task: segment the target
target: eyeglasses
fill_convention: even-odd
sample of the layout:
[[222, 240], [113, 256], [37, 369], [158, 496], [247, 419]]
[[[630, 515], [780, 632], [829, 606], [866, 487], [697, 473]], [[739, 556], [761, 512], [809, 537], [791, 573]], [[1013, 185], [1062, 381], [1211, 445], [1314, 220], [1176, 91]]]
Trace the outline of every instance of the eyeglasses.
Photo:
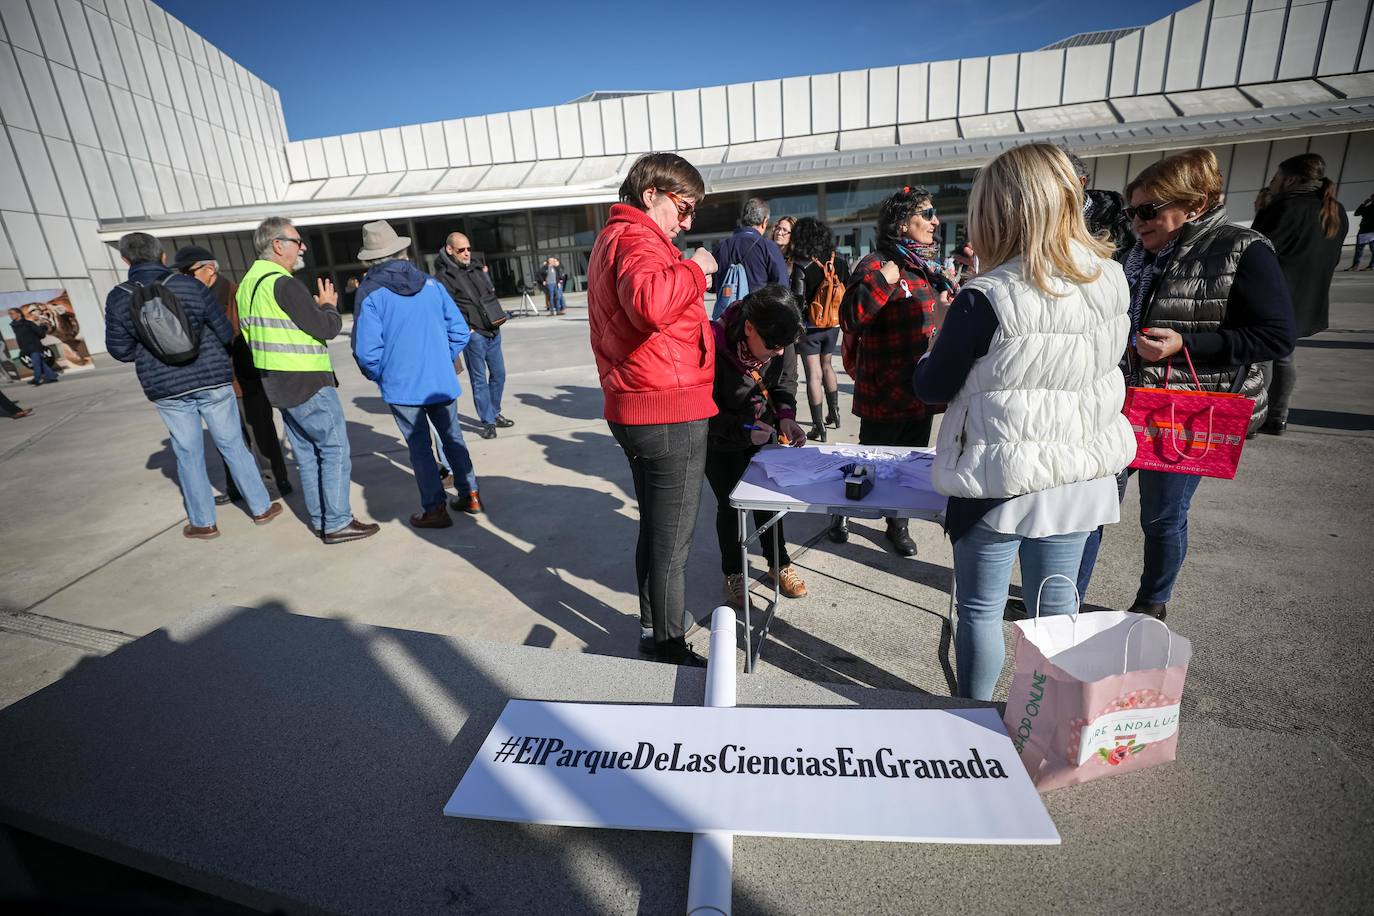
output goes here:
[[302, 248], [306, 247], [304, 240], [299, 237], [276, 237], [274, 240], [293, 243]]
[[694, 217], [696, 207], [694, 203], [689, 203], [680, 196], [670, 191], [658, 189], [673, 201], [677, 209], [678, 217], [680, 223], [684, 223]]
[[1163, 209], [1175, 203], [1175, 200], [1156, 203], [1147, 203], [1134, 207], [1126, 207], [1123, 211], [1127, 218], [1132, 220], [1137, 218], [1143, 221], [1150, 221], [1156, 218]]
[[455, 253], [460, 253], [469, 252], [473, 249], [469, 246], [464, 247], [454, 248]]

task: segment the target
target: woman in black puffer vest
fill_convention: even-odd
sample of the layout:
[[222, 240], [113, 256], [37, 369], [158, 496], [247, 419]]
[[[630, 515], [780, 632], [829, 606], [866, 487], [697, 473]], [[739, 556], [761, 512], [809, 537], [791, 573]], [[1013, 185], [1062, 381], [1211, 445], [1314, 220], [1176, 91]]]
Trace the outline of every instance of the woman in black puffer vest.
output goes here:
[[[1262, 362], [1288, 355], [1294, 347], [1293, 306], [1278, 261], [1268, 240], [1260, 233], [1229, 223], [1222, 202], [1222, 179], [1214, 153], [1204, 148], [1171, 155], [1149, 166], [1127, 186], [1128, 210], [1138, 241], [1123, 264], [1131, 292], [1131, 335], [1123, 363], [1128, 386], [1163, 387], [1167, 367], [1186, 346], [1204, 391], [1237, 391], [1255, 400], [1251, 423], [1252, 434], [1265, 419], [1266, 401]], [[1187, 551], [1188, 509], [1200, 476], [1144, 470], [1123, 474], [1118, 481], [1124, 497], [1127, 474], [1138, 474], [1145, 545], [1142, 575], [1132, 611], [1162, 618]], [[1101, 528], [1088, 538], [1079, 575], [1080, 596], [1086, 591], [1101, 540]], [[1193, 388], [1193, 381], [1181, 357], [1168, 378], [1169, 388]]]

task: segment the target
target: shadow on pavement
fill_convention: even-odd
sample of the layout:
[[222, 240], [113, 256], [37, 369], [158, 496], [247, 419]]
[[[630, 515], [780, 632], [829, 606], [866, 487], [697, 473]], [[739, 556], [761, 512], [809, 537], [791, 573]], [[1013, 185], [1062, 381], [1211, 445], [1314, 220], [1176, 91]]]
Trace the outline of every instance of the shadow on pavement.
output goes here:
[[1344, 412], [1293, 408], [1289, 411], [1288, 422], [1290, 426], [1304, 426], [1347, 431], [1374, 432], [1374, 415]]
[[[367, 413], [385, 417], [389, 423], [394, 424], [390, 407], [381, 397], [371, 396], [355, 396], [352, 400], [355, 407]], [[460, 408], [458, 414], [460, 425], [464, 432], [481, 432], [482, 426], [476, 417], [465, 415]], [[460, 396], [458, 403], [461, 408], [463, 400]]]
[[[60, 683], [0, 713], [0, 734], [24, 737], [0, 763], [0, 803], [99, 854], [253, 907], [343, 912], [375, 908], [394, 911], [546, 912], [603, 913], [625, 893], [638, 893], [641, 913], [679, 910], [686, 893], [690, 837], [682, 834], [556, 828], [443, 817], [442, 808], [509, 698], [516, 695], [601, 701], [613, 696], [666, 698], [661, 677], [609, 690], [601, 678], [578, 679], [576, 666], [558, 676], [532, 667], [528, 648], [467, 646], [432, 634], [368, 627], [292, 613], [288, 605], [270, 600], [256, 608], [211, 609], [102, 657], [80, 661]], [[89, 892], [79, 874], [66, 873], [35, 892], [53, 903]], [[672, 702], [700, 703], [701, 672], [677, 672]], [[642, 792], [626, 804], [662, 807], [663, 800]], [[735, 888], [736, 899], [766, 909], [743, 888]]]
[[1301, 348], [1330, 349], [1355, 349], [1374, 350], [1374, 342], [1369, 341], [1310, 339], [1298, 340], [1297, 346]]
[[525, 406], [570, 419], [591, 421], [601, 419], [603, 415], [604, 398], [600, 388], [572, 385], [561, 385], [558, 389], [559, 393], [552, 396], [547, 396], [522, 392], [517, 395], [518, 400]]

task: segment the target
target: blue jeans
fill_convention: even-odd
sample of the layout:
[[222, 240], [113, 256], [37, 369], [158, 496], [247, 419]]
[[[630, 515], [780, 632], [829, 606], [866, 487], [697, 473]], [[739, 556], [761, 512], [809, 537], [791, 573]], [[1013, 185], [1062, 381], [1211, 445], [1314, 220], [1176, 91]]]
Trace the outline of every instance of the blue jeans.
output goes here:
[[58, 381], [59, 377], [55, 370], [46, 363], [46, 351], [36, 351], [25, 354], [29, 357], [33, 374], [33, 382], [41, 383], [45, 381]]
[[1356, 242], [1354, 253], [1354, 258], [1350, 267], [1358, 267], [1362, 252], [1367, 248], [1370, 250], [1370, 258], [1368, 266], [1374, 266], [1374, 243], [1367, 242], [1363, 243]]
[[506, 373], [499, 331], [492, 339], [473, 331], [464, 352], [475, 405], [480, 422], [484, 425], [492, 425], [501, 411], [501, 399], [505, 382]]
[[1072, 613], [1077, 607], [1070, 582], [1049, 576], [1066, 576], [1071, 580], [1079, 566], [1087, 531], [1029, 539], [997, 532], [982, 520], [954, 544], [954, 563], [958, 614], [955, 638], [957, 696], [990, 701], [1003, 666], [1005, 654], [1002, 624], [1013, 564], [1019, 553], [1025, 602], [1030, 617], [1036, 616], [1039, 593], [1043, 582], [1043, 602], [1038, 611], [1044, 615]]
[[561, 314], [565, 308], [564, 292], [561, 286], [554, 284], [548, 288], [550, 308], [556, 314]]
[[[1143, 566], [1136, 602], [1166, 604], [1170, 599], [1173, 587], [1186, 556], [1188, 515], [1191, 500], [1201, 480], [1200, 476], [1145, 470], [1126, 470], [1118, 478], [1119, 493], [1123, 499], [1128, 475], [1136, 474], [1140, 495], [1140, 522], [1145, 541]], [[1085, 595], [1092, 576], [1102, 537], [1102, 528], [1090, 534], [1084, 552], [1077, 579], [1080, 595]]]
[[226, 385], [153, 401], [168, 430], [177, 464], [178, 478], [189, 522], [196, 527], [210, 527], [216, 523], [214, 495], [206, 468], [202, 427], [202, 420], [254, 516], [267, 512], [271, 502], [256, 463], [243, 438], [238, 410], [232, 386]]
[[443, 403], [417, 406], [403, 405], [389, 405], [400, 431], [408, 446], [417, 486], [420, 492], [422, 510], [428, 512], [444, 504], [445, 495], [438, 467], [434, 455], [430, 429], [431, 424], [457, 481], [462, 480], [466, 486], [459, 485], [459, 492], [471, 492], [477, 489], [477, 481], [471, 459], [463, 437], [456, 410], [456, 400]]
[[286, 430], [297, 464], [303, 498], [312, 527], [320, 534], [334, 533], [348, 526], [353, 518], [349, 498], [351, 455], [342, 406], [335, 388], [328, 385], [300, 405], [281, 409]]

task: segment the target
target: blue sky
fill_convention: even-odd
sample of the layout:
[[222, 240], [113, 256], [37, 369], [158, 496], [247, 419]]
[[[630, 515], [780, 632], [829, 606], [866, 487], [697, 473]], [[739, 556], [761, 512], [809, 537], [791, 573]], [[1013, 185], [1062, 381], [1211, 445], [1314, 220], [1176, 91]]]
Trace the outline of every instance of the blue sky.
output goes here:
[[1104, 4], [1078, 0], [980, 0], [973, 2], [870, 0], [845, 8], [829, 1], [669, 3], [652, 0], [524, 0], [477, 4], [415, 0], [389, 2], [292, 0], [274, 4], [155, 0], [162, 7], [281, 92], [289, 137], [298, 139], [562, 103], [596, 89], [675, 89], [1035, 49], [1078, 32], [1142, 25], [1189, 5], [1188, 0], [1148, 0]]

